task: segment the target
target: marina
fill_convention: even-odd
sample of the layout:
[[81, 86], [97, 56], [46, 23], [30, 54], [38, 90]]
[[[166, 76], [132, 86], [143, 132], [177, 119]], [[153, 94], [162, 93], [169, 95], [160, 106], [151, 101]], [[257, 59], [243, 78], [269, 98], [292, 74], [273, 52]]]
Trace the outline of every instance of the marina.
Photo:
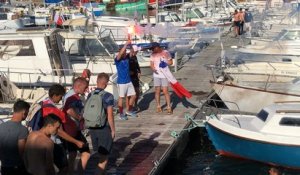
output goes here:
[[[168, 4], [153, 5], [155, 14], [146, 6], [147, 2], [142, 0], [131, 2], [104, 2], [97, 4], [72, 2], [74, 7], [53, 6], [36, 8], [34, 13], [29, 14], [26, 9], [24, 17], [14, 20], [1, 21], [0, 38], [0, 124], [10, 120], [13, 103], [20, 98], [34, 105], [47, 97], [47, 91], [53, 83], [58, 83], [70, 90], [76, 77], [84, 77], [86, 69], [92, 71], [88, 78], [89, 84], [84, 96], [97, 87], [97, 75], [102, 72], [108, 73], [109, 77], [106, 90], [113, 95], [113, 110], [116, 131], [105, 174], [182, 174], [229, 175], [248, 174], [270, 174], [278, 170], [284, 174], [299, 175], [300, 164], [298, 164], [300, 143], [298, 136], [300, 123], [299, 62], [298, 58], [299, 22], [299, 3], [293, 2], [287, 4], [282, 2], [242, 2], [231, 1], [212, 4], [199, 2], [176, 4], [176, 10], [171, 12]], [[129, 40], [131, 44], [127, 49], [128, 56], [132, 46], [138, 49], [137, 60], [141, 68], [140, 89], [141, 95], [138, 101], [137, 117], [130, 111], [126, 111], [129, 120], [124, 120], [120, 112], [118, 75], [117, 64], [114, 60]], [[173, 64], [169, 66], [174, 77], [164, 74], [169, 83], [169, 89], [172, 113], [163, 94], [160, 95], [162, 111], [159, 113], [155, 98], [155, 85], [152, 74], [153, 70], [150, 56], [156, 47], [168, 50], [173, 60]], [[83, 175], [99, 174], [98, 163], [102, 158], [92, 148], [92, 137], [88, 130], [82, 131], [88, 142], [91, 155]], [[232, 23], [238, 13], [245, 15], [249, 9], [254, 17], [250, 23], [250, 29], [245, 25], [241, 33]], [[126, 13], [132, 8], [137, 10], [129, 16], [106, 16], [114, 8], [115, 14]], [[163, 71], [163, 65], [165, 57], [160, 58], [159, 71]], [[183, 88], [178, 91], [173, 79]], [[76, 165], [74, 174], [82, 174]], [[78, 154], [75, 162], [80, 163], [80, 158]], [[244, 9], [235, 14], [234, 9]], [[36, 16], [34, 20], [30, 20], [32, 16]]]

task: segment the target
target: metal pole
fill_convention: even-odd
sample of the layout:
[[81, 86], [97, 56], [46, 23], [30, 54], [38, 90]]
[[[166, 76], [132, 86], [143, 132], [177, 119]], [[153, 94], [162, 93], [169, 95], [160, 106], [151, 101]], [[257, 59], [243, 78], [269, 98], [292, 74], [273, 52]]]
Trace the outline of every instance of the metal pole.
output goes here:
[[156, 25], [158, 22], [158, 18], [159, 6], [159, 2], [160, 1], [156, 0], [156, 16], [155, 21]]
[[297, 8], [297, 17], [298, 15], [297, 22], [296, 22], [298, 26], [299, 24], [300, 20], [299, 22], [300, 16], [300, 12], [299, 14], [300, 10], [300, 5], [299, 0], [297, 0], [298, 5]]
[[174, 72], [177, 72], [178, 70], [178, 64], [177, 66], [178, 60], [178, 52], [175, 53], [174, 66]]
[[[156, 0], [156, 16], [155, 23], [157, 23], [157, 19], [158, 9], [158, 0]], [[149, 26], [149, 24], [152, 25], [150, 22], [149, 12], [148, 11], [148, 6], [147, 9], [147, 22]], [[149, 35], [149, 41], [152, 42], [153, 42], [152, 33], [151, 35], [151, 30], [150, 28]]]

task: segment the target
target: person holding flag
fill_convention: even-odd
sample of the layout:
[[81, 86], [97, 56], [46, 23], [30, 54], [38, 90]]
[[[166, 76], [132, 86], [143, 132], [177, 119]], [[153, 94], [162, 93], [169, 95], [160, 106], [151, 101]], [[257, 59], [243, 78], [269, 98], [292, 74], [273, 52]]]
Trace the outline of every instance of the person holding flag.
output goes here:
[[162, 109], [160, 103], [160, 96], [161, 90], [162, 90], [166, 100], [167, 106], [167, 111], [168, 115], [173, 113], [171, 106], [171, 101], [170, 96], [168, 90], [168, 80], [163, 73], [160, 68], [160, 65], [162, 61], [165, 67], [165, 69], [169, 69], [167, 65], [172, 65], [173, 61], [171, 56], [169, 52], [160, 47], [160, 44], [156, 42], [153, 42], [151, 47], [152, 53], [150, 57], [150, 66], [153, 71], [153, 79], [155, 90], [155, 99], [157, 104], [157, 108], [156, 112], [158, 113], [162, 112]]

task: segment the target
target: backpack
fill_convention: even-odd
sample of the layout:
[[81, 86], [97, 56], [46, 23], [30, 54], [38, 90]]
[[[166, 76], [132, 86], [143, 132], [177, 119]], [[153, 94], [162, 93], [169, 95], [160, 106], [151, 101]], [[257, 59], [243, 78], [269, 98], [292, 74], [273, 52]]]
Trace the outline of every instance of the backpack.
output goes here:
[[102, 96], [105, 92], [104, 90], [100, 91], [95, 91], [95, 90], [91, 92], [91, 95], [87, 100], [84, 107], [84, 111], [83, 115], [85, 126], [86, 128], [93, 127], [101, 127], [105, 126], [107, 117], [104, 109]]
[[41, 129], [43, 125], [43, 111], [42, 109], [46, 107], [53, 107], [53, 105], [51, 104], [47, 104], [43, 105], [43, 101], [34, 104], [30, 107], [29, 112], [27, 116], [25, 122], [26, 120], [26, 125], [29, 131], [36, 131]]

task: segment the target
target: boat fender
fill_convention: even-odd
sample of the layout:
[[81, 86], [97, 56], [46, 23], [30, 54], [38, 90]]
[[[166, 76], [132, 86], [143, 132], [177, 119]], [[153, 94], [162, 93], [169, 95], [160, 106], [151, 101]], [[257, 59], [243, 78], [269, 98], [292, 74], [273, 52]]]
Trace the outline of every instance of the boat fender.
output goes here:
[[217, 83], [224, 82], [224, 76], [219, 76], [216, 81]]
[[5, 94], [3, 95], [9, 95], [9, 85], [7, 80], [2, 76], [0, 76], [0, 87], [1, 91]]

